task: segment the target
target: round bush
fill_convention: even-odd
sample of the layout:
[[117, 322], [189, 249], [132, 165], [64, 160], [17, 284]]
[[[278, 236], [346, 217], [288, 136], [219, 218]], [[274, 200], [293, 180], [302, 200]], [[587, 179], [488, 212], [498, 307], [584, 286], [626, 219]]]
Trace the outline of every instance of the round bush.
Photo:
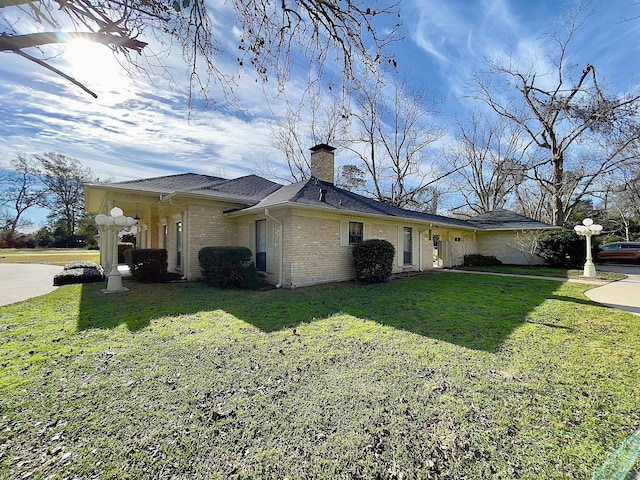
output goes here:
[[566, 230], [558, 230], [550, 232], [538, 242], [538, 255], [545, 260], [546, 263], [553, 267], [566, 268], [579, 268], [586, 261], [585, 239], [572, 231]]
[[374, 283], [383, 282], [391, 275], [393, 267], [393, 261], [395, 253], [395, 249], [391, 243], [385, 240], [379, 239], [370, 239], [357, 244], [353, 248], [353, 255], [357, 281], [361, 281]]

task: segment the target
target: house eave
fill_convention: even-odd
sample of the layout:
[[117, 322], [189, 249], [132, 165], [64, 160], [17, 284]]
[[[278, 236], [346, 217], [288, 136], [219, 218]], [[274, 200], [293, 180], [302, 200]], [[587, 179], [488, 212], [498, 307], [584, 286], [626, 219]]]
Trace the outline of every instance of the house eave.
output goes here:
[[381, 214], [361, 212], [356, 210], [344, 209], [337, 209], [331, 206], [321, 206], [309, 205], [293, 202], [281, 202], [262, 206], [255, 205], [245, 209], [224, 212], [224, 216], [228, 218], [238, 218], [247, 215], [253, 215], [262, 213], [266, 209], [272, 211], [285, 208], [314, 212], [331, 213], [337, 215], [344, 215], [367, 218], [380, 219], [388, 221], [393, 221], [420, 224], [428, 228], [445, 227], [454, 228], [464, 230], [475, 231], [478, 227], [470, 226], [464, 226], [442, 222], [435, 222], [431, 220]]
[[162, 196], [158, 203], [160, 205], [168, 204], [172, 201], [185, 200], [193, 199], [224, 203], [233, 204], [245, 207], [254, 205], [258, 202], [252, 202], [245, 199], [232, 198], [218, 195], [212, 195], [197, 193], [193, 193], [176, 191]]
[[540, 231], [556, 229], [562, 229], [562, 227], [547, 225], [549, 226], [533, 226], [523, 227], [505, 226], [499, 227], [485, 228], [478, 226], [476, 227], [478, 231], [487, 232], [494, 232], [517, 231], [523, 231], [538, 230]]

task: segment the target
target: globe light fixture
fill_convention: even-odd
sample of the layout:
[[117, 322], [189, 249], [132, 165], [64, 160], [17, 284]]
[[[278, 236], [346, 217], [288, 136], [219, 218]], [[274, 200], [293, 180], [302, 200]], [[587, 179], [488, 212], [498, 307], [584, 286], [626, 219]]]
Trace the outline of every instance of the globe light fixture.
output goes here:
[[574, 228], [575, 232], [579, 235], [585, 236], [586, 240], [586, 262], [584, 266], [583, 277], [596, 278], [596, 270], [593, 262], [592, 255], [591, 236], [600, 234], [603, 228], [601, 225], [595, 224], [591, 218], [585, 218], [582, 223], [582, 225], [576, 225]]
[[95, 218], [95, 222], [103, 234], [112, 234], [101, 236], [102, 239], [100, 248], [104, 250], [104, 264], [105, 270], [109, 270], [107, 283], [107, 287], [104, 292], [109, 293], [129, 290], [122, 285], [122, 276], [118, 269], [118, 235], [121, 230], [129, 231], [131, 227], [136, 225], [136, 220], [130, 217], [125, 217], [122, 209], [118, 207], [113, 207], [110, 211], [108, 216], [104, 214], [98, 214]]

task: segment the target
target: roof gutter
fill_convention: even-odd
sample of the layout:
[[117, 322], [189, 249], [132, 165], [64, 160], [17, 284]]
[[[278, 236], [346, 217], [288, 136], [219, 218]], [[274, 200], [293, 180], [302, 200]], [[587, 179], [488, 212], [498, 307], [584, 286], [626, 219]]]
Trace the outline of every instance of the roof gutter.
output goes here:
[[279, 226], [280, 231], [279, 248], [279, 272], [278, 277], [279, 281], [276, 285], [276, 288], [281, 288], [283, 284], [283, 267], [284, 263], [283, 258], [283, 228], [282, 223], [270, 215], [269, 211], [266, 207], [264, 211], [265, 216]]
[[[420, 219], [409, 217], [393, 216], [384, 214], [365, 212], [360, 212], [355, 210], [341, 209], [337, 209], [331, 206], [315, 206], [289, 202], [280, 202], [275, 204], [271, 204], [268, 208], [277, 207], [288, 207], [299, 210], [316, 211], [321, 211], [333, 213], [337, 215], [348, 215], [360, 217], [381, 219], [407, 223], [416, 223], [429, 226], [433, 225], [433, 220]], [[259, 204], [245, 209], [230, 211], [224, 214], [224, 216], [230, 218], [238, 217], [249, 214], [256, 214], [262, 210]], [[478, 227], [471, 225], [458, 225], [445, 222], [438, 222], [438, 226], [449, 228], [456, 228], [462, 230], [476, 230]]]

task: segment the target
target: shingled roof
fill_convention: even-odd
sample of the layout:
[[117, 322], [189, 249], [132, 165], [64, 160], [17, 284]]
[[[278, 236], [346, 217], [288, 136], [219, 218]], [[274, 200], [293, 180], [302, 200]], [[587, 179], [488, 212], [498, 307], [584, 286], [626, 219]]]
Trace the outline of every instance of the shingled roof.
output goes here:
[[228, 212], [238, 216], [243, 212], [250, 213], [279, 205], [302, 206], [353, 214], [373, 215], [412, 220], [433, 224], [433, 226], [449, 225], [467, 229], [488, 230], [520, 230], [557, 228], [504, 209], [497, 210], [464, 220], [398, 208], [364, 196], [345, 190], [334, 185], [314, 178], [284, 186], [255, 175], [250, 175], [229, 180], [220, 177], [189, 173], [96, 185], [96, 187], [145, 192], [165, 195], [201, 195], [246, 205]]
[[181, 174], [130, 181], [117, 182], [98, 186], [105, 186], [118, 189], [161, 194], [165, 195], [174, 194], [195, 194], [227, 199], [233, 201], [250, 204], [255, 204], [266, 196], [282, 187], [282, 185], [276, 183], [255, 175], [251, 175], [229, 180], [219, 177], [190, 173]]
[[203, 187], [197, 187], [189, 189], [187, 193], [217, 196], [232, 200], [236, 200], [252, 204], [257, 203], [268, 195], [284, 187], [279, 184], [255, 175], [250, 175], [230, 180], [226, 180]]
[[224, 178], [200, 174], [189, 173], [179, 174], [143, 179], [95, 185], [98, 186], [105, 186], [112, 188], [168, 194], [178, 191], [187, 191], [193, 189], [202, 188], [226, 181]]
[[507, 229], [516, 230], [527, 230], [542, 229], [557, 228], [545, 223], [537, 221], [527, 217], [505, 209], [498, 209], [493, 211], [479, 215], [468, 220], [469, 223], [483, 230], [503, 230]]
[[335, 186], [335, 185], [312, 178], [312, 179], [292, 184], [281, 188], [265, 198], [248, 210], [256, 210], [284, 204], [309, 206], [337, 211], [386, 216], [390, 217], [403, 218], [438, 224], [453, 225], [471, 229], [476, 228], [467, 221], [398, 208], [378, 201], [374, 199], [362, 196]]

